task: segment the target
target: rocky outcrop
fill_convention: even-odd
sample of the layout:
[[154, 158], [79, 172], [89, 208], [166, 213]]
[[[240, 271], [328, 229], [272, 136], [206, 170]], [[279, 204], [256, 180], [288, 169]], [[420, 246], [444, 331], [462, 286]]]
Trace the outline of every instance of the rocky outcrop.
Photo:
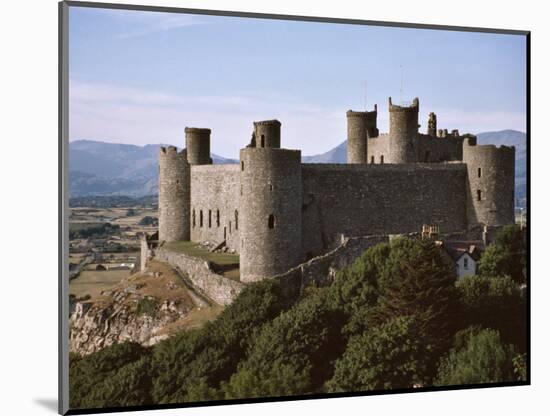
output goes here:
[[172, 333], [166, 328], [185, 318], [194, 308], [208, 306], [198, 303], [178, 279], [177, 275], [165, 266], [155, 265], [163, 270], [138, 274], [108, 290], [104, 290], [99, 298], [76, 301], [70, 317], [70, 351], [83, 355], [92, 353], [110, 345], [127, 341], [137, 342], [145, 346], [149, 346], [169, 337]]

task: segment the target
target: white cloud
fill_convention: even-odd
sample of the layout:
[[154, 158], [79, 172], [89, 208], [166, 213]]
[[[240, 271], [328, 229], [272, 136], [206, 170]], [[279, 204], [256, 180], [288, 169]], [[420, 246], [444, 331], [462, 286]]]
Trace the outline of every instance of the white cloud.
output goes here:
[[[323, 153], [341, 143], [346, 138], [346, 121], [345, 112], [348, 108], [326, 108], [319, 105], [300, 102], [288, 97], [281, 97], [259, 100], [253, 97], [239, 96], [183, 96], [114, 85], [85, 83], [70, 79], [70, 139], [89, 139], [142, 145], [157, 143], [173, 144], [180, 147], [184, 146], [184, 127], [207, 127], [212, 129], [212, 152], [225, 157], [238, 158], [238, 151], [249, 143], [253, 121], [276, 118], [282, 122], [282, 145], [287, 148], [301, 149], [304, 155]], [[483, 131], [513, 129], [525, 131], [525, 114], [510, 112], [478, 112], [442, 108], [437, 112], [439, 127], [475, 133]], [[378, 125], [381, 132], [388, 132], [388, 113], [385, 105], [379, 105]], [[420, 113], [421, 132], [426, 130], [427, 112], [432, 109]]]
[[345, 140], [345, 112], [340, 113], [332, 109], [328, 110], [316, 105], [310, 105], [284, 98], [261, 100], [243, 96], [181, 96], [115, 85], [86, 83], [70, 79], [70, 139], [89, 139], [138, 144], [166, 143], [183, 146], [185, 126], [207, 127], [212, 129], [212, 151], [223, 156], [237, 158], [239, 149], [249, 143], [252, 130], [252, 123], [256, 120], [278, 118], [283, 124], [283, 143], [285, 147], [302, 149], [305, 154], [323, 152]]
[[203, 17], [197, 15], [170, 13], [144, 11], [118, 10], [103, 9], [102, 12], [112, 18], [135, 27], [133, 30], [116, 34], [116, 38], [132, 38], [160, 32], [164, 32], [185, 27], [199, 25], [208, 24]]

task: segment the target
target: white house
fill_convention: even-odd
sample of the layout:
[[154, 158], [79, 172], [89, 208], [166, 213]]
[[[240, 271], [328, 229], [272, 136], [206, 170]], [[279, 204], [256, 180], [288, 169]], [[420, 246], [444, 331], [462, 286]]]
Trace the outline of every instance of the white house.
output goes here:
[[477, 272], [477, 263], [484, 249], [483, 241], [450, 241], [449, 242], [445, 242], [443, 246], [450, 257], [456, 265], [456, 270], [457, 278], [461, 278], [470, 275], [475, 275]]

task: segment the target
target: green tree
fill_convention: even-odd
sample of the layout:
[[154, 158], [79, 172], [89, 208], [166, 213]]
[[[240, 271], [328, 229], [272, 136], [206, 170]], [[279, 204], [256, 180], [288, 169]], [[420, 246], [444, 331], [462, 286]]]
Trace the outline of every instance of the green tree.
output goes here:
[[396, 317], [359, 335], [351, 337], [343, 356], [336, 362], [333, 378], [327, 383], [327, 389], [331, 392], [344, 392], [388, 389], [409, 388], [416, 384], [423, 385], [429, 381], [428, 373], [429, 361], [433, 355], [432, 346], [423, 342], [415, 318], [411, 317]]
[[383, 279], [379, 284], [380, 292], [377, 303], [367, 315], [368, 321], [373, 325], [378, 325], [394, 318], [405, 316], [413, 317], [418, 328], [419, 334], [425, 342], [433, 347], [435, 352], [444, 352], [451, 346], [449, 340], [462, 324], [460, 317], [461, 313], [458, 291], [455, 286], [456, 278], [448, 263], [444, 259], [439, 247], [431, 241], [423, 241], [403, 239], [391, 244], [392, 252], [388, 259], [388, 266]]
[[303, 394], [318, 390], [330, 376], [332, 371], [331, 362], [343, 352], [343, 344], [341, 336], [341, 329], [344, 323], [344, 315], [342, 311], [331, 307], [326, 296], [328, 291], [322, 290], [306, 298], [271, 322], [265, 325], [253, 341], [247, 359], [240, 364], [237, 372], [225, 387], [227, 398], [238, 398]]
[[478, 270], [481, 275], [490, 276], [511, 276], [514, 281], [522, 284], [525, 280], [525, 271], [527, 259], [525, 239], [524, 232], [516, 225], [508, 225], [499, 230], [496, 235], [493, 243], [489, 245], [481, 257], [478, 263]]
[[69, 374], [69, 380], [70, 404], [71, 408], [95, 408], [134, 405], [143, 405], [152, 403], [151, 390], [150, 356], [149, 350], [134, 343], [125, 343], [111, 345], [91, 355], [80, 357], [71, 354]]
[[253, 335], [263, 324], [272, 320], [296, 301], [297, 293], [292, 292], [275, 280], [266, 280], [247, 286], [235, 301], [224, 310], [217, 319], [198, 330], [183, 332], [154, 346], [152, 365], [154, 373], [153, 394], [155, 401], [162, 403], [193, 401], [217, 398], [221, 395], [220, 386], [222, 382], [226, 382], [235, 371], [239, 362], [244, 359]]
[[441, 361], [434, 385], [455, 385], [489, 383], [515, 381], [514, 372], [514, 360], [516, 353], [513, 345], [502, 343], [498, 331], [490, 329], [481, 329], [472, 327], [465, 333], [458, 335], [465, 338], [464, 345], [455, 347]]
[[527, 309], [525, 299], [518, 285], [509, 277], [466, 276], [457, 281], [456, 285], [459, 292], [464, 311], [465, 326], [479, 325], [485, 328], [490, 328], [498, 330], [504, 342], [516, 345], [520, 351], [525, 352], [527, 336], [526, 317]]

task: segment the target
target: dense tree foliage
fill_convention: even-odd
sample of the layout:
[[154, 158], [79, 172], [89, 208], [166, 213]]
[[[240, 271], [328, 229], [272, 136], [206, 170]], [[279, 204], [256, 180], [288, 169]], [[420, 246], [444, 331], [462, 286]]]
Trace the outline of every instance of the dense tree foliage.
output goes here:
[[328, 391], [333, 392], [360, 391], [403, 388], [408, 388], [418, 385], [424, 385], [428, 380], [428, 370], [433, 352], [433, 346], [424, 342], [420, 335], [421, 330], [414, 317], [409, 316], [393, 318], [358, 335], [352, 336], [342, 357], [337, 361], [334, 376], [327, 383]]
[[510, 344], [503, 344], [497, 330], [488, 329], [470, 328], [463, 334], [457, 334], [463, 339], [456, 348], [451, 349], [448, 355], [442, 359], [434, 385], [450, 385], [473, 384], [513, 381], [516, 379], [514, 375], [514, 358], [516, 354], [514, 346]]
[[79, 357], [71, 354], [69, 374], [70, 408], [92, 408], [151, 404], [150, 351], [134, 343], [122, 343], [105, 348], [87, 357]]
[[[169, 403], [250, 397], [280, 396], [321, 392], [357, 391], [404, 388], [437, 384], [475, 383], [526, 379], [525, 336], [525, 301], [517, 283], [510, 277], [470, 276], [457, 281], [437, 246], [431, 242], [397, 238], [389, 244], [380, 244], [368, 250], [351, 265], [340, 271], [331, 285], [319, 288], [292, 287], [275, 280], [267, 280], [250, 285], [217, 318], [200, 329], [184, 331], [148, 349], [132, 344], [113, 346], [86, 357], [71, 356], [71, 407], [94, 407], [154, 403]], [[502, 245], [509, 240], [506, 232], [497, 242]]]
[[254, 333], [265, 323], [270, 321], [294, 303], [296, 294], [287, 291], [276, 280], [266, 280], [247, 287], [240, 295], [237, 300], [227, 307], [217, 319], [199, 330], [184, 332], [154, 347], [152, 364], [155, 374], [153, 396], [157, 402], [178, 402], [213, 399], [223, 394], [218, 390], [221, 383], [228, 380], [235, 371], [239, 362], [243, 359]]
[[524, 352], [526, 348], [527, 333], [526, 320], [526, 301], [522, 291], [509, 276], [501, 277], [467, 276], [457, 281], [457, 287], [461, 295], [461, 300], [464, 306], [464, 318], [467, 326], [477, 325], [498, 330], [504, 342], [515, 344], [520, 351]]
[[342, 353], [341, 329], [345, 321], [343, 311], [330, 305], [326, 299], [327, 291], [321, 291], [305, 299], [290, 310], [282, 314], [272, 322], [265, 325], [255, 339], [246, 359], [242, 363], [226, 388], [227, 398], [267, 396], [277, 396], [308, 393], [319, 389], [330, 374], [330, 362]]
[[499, 230], [496, 235], [493, 243], [488, 246], [486, 250], [482, 255], [478, 263], [479, 273], [486, 276], [511, 276], [514, 281], [521, 283], [525, 281], [527, 258], [526, 252], [525, 233], [518, 225], [508, 225]]

